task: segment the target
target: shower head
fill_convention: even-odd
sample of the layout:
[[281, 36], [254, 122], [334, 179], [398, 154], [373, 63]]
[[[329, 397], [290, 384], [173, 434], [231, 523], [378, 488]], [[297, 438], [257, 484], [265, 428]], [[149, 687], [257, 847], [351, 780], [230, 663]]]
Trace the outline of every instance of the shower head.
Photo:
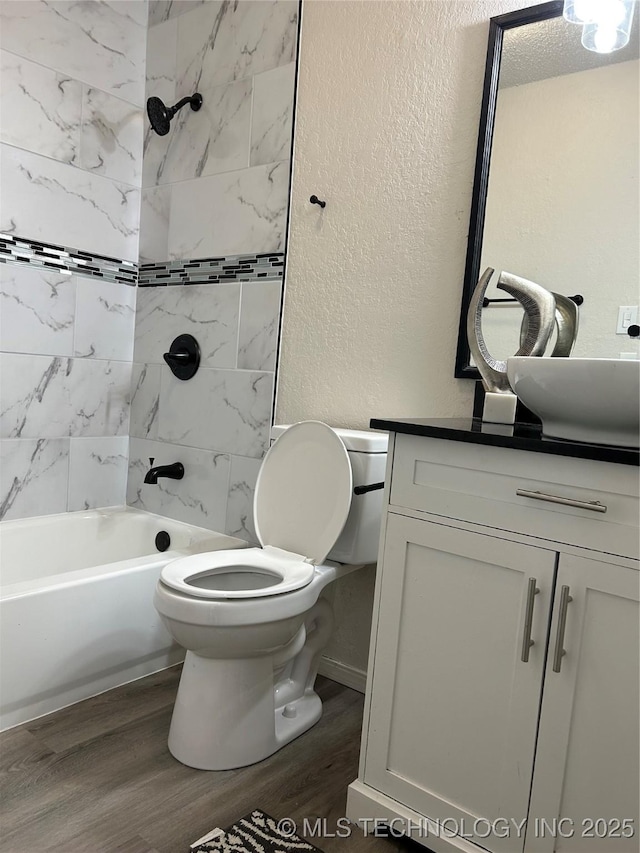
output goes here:
[[160, 136], [164, 136], [169, 132], [171, 120], [178, 111], [187, 104], [190, 104], [192, 110], [197, 111], [201, 108], [203, 100], [199, 92], [193, 95], [182, 99], [172, 107], [167, 107], [161, 99], [157, 97], [150, 97], [147, 101], [147, 112], [152, 129]]

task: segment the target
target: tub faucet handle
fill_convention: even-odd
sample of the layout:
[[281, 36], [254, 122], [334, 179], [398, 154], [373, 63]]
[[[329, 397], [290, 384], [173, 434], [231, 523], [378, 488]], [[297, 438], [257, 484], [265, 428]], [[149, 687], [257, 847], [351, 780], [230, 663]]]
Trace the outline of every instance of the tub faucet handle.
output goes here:
[[150, 467], [152, 467], [155, 459], [155, 457], [149, 457], [149, 463]]

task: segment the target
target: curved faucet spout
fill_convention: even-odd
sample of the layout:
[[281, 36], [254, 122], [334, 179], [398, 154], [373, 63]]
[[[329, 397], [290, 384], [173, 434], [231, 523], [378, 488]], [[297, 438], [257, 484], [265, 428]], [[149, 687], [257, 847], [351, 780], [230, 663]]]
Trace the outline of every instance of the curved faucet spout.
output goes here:
[[182, 463], [177, 462], [169, 465], [162, 465], [150, 468], [146, 474], [144, 479], [144, 483], [149, 484], [157, 484], [159, 478], [182, 479], [184, 476], [184, 467]]

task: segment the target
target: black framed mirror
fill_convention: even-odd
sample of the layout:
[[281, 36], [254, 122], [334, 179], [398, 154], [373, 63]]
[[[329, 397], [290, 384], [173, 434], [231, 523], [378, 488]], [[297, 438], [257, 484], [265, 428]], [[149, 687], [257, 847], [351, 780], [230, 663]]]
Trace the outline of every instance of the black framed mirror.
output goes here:
[[[562, 19], [563, 0], [556, 0], [490, 19], [489, 33], [455, 368], [456, 378], [480, 379], [471, 359], [466, 334], [466, 316], [471, 295], [485, 267], [507, 270], [567, 296], [585, 293], [580, 322], [584, 354], [618, 358], [619, 350], [630, 349], [628, 338], [615, 338], [618, 306], [637, 304], [638, 240], [639, 219], [637, 162], [638, 136], [638, 13], [628, 47], [610, 54], [595, 54], [580, 45], [581, 28]], [[511, 300], [492, 298], [489, 307], [487, 325], [499, 344], [513, 349], [494, 353], [489, 333], [486, 341], [495, 357], [506, 358], [517, 350], [520, 321], [519, 308]], [[616, 175], [600, 175], [604, 168], [585, 150], [592, 139], [594, 149], [603, 150], [603, 138], [613, 147], [603, 157], [603, 164], [616, 163]], [[562, 234], [570, 212], [575, 220], [583, 210], [590, 221], [577, 221], [571, 234]], [[531, 105], [548, 106], [546, 136], [540, 132], [540, 116]], [[539, 208], [528, 219], [518, 215], [530, 196]], [[562, 182], [577, 189], [573, 197], [565, 187], [559, 196], [553, 195]], [[586, 351], [597, 340], [602, 350]], [[579, 255], [585, 256], [573, 267], [570, 262]], [[545, 255], [559, 258], [556, 267]], [[576, 178], [582, 172], [584, 180], [579, 187]], [[488, 296], [507, 297], [498, 290]], [[570, 161], [571, 145], [576, 156]]]

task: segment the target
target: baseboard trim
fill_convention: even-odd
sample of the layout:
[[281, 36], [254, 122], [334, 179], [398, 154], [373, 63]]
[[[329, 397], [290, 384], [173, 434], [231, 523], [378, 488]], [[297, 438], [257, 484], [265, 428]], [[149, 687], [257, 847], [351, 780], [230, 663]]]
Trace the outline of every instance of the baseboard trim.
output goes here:
[[324, 656], [322, 656], [319, 664], [318, 673], [323, 676], [365, 694], [366, 686], [366, 672], [357, 668]]

